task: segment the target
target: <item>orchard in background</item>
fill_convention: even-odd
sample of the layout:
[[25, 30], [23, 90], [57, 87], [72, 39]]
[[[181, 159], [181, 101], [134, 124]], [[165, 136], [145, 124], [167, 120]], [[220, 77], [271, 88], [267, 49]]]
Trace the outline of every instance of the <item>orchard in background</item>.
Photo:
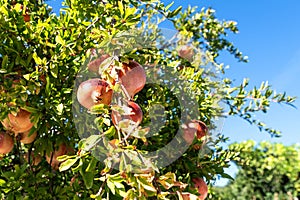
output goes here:
[[[229, 138], [217, 132], [216, 119], [232, 115], [239, 116], [252, 124], [274, 136], [280, 136], [279, 132], [252, 117], [255, 112], [267, 112], [271, 102], [292, 104], [295, 98], [276, 93], [265, 82], [258, 88], [248, 89], [248, 79], [235, 86], [226, 76], [224, 64], [218, 61], [219, 51], [227, 51], [242, 62], [248, 62], [240, 51], [226, 38], [228, 34], [239, 32], [234, 21], [219, 21], [215, 16], [214, 10], [189, 8], [185, 10], [166, 5], [157, 0], [132, 1], [128, 0], [85, 1], [67, 0], [63, 2], [64, 8], [57, 17], [43, 0], [17, 1], [1, 0], [0, 5], [0, 94], [0, 116], [1, 126], [0, 144], [1, 154], [0, 193], [1, 199], [177, 199], [205, 199], [214, 198], [209, 186], [218, 176], [232, 178], [224, 172], [230, 161], [235, 159], [239, 152], [234, 149], [225, 149], [220, 146]], [[142, 156], [162, 148], [171, 141], [187, 149], [177, 148], [181, 156], [162, 168], [152, 160]], [[165, 20], [172, 24], [175, 33], [173, 38], [165, 38], [158, 25]], [[195, 101], [186, 103], [196, 105], [198, 110], [192, 110], [187, 107], [182, 108], [178, 94], [194, 97]], [[177, 76], [172, 82], [164, 77], [164, 71]], [[165, 151], [158, 161], [172, 159], [169, 155], [170, 151]], [[162, 84], [146, 84], [149, 79], [162, 80]], [[164, 107], [163, 113], [155, 113], [155, 104]], [[162, 126], [157, 128], [154, 122], [164, 122]], [[156, 77], [151, 76], [151, 71], [155, 73]]]

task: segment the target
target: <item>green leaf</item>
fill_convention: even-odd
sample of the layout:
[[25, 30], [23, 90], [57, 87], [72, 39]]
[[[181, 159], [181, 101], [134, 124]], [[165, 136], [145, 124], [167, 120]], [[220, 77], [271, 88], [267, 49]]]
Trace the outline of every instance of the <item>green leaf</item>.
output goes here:
[[111, 181], [108, 179], [107, 181], [107, 185], [110, 190], [112, 193], [113, 194], [115, 195], [115, 184]]
[[0, 187], [3, 187], [6, 183], [6, 181], [2, 179], [0, 179]]
[[69, 159], [60, 164], [59, 170], [60, 172], [65, 171], [67, 170], [75, 164], [79, 158], [80, 157], [77, 157], [73, 159]]
[[174, 3], [174, 2], [173, 0], [170, 4], [165, 7], [165, 9], [166, 11], [170, 9], [170, 8]]
[[33, 113], [37, 113], [40, 111], [38, 109], [28, 106], [23, 106], [22, 108], [27, 111]]
[[90, 161], [88, 166], [85, 171], [88, 172], [94, 172], [95, 169], [98, 162], [96, 158], [94, 157], [92, 157], [91, 161]]
[[7, 66], [8, 62], [8, 57], [6, 54], [3, 58], [1, 68], [2, 66], [3, 71]]
[[84, 182], [85, 185], [87, 189], [88, 189], [92, 188], [93, 184], [94, 174], [91, 172], [83, 172], [81, 168], [80, 173], [82, 175]]
[[67, 155], [64, 155], [57, 157], [57, 160], [60, 162], [62, 162], [70, 158], [72, 156]]
[[137, 196], [134, 191], [136, 190], [133, 189], [129, 189], [131, 190], [128, 190], [124, 198], [124, 200], [138, 199], [137, 198]]
[[111, 126], [108, 130], [104, 132], [105, 136], [110, 137], [115, 135], [116, 131], [115, 127], [113, 126]]
[[125, 12], [125, 16], [124, 19], [126, 19], [130, 16], [134, 15], [136, 11], [136, 8], [134, 7], [130, 8], [127, 8]]
[[35, 62], [37, 65], [41, 65], [42, 63], [42, 59], [38, 56], [36, 52], [33, 53], [33, 58]]
[[51, 75], [55, 78], [57, 78], [58, 74], [58, 70], [59, 70], [57, 65], [53, 64], [51, 64], [50, 66], [51, 70], [50, 68]]
[[108, 114], [109, 112], [109, 106], [108, 106], [104, 104], [97, 104], [93, 106], [92, 106], [89, 111], [89, 113], [94, 114], [101, 114], [103, 113]]
[[26, 74], [22, 76], [28, 81], [29, 79], [30, 81], [30, 74]]
[[123, 17], [124, 13], [124, 9], [122, 1], [118, 1], [118, 5], [121, 16]]
[[84, 150], [87, 151], [88, 151], [93, 147], [101, 140], [102, 136], [100, 135], [92, 135], [85, 140]]
[[229, 180], [234, 180], [234, 178], [230, 176], [230, 175], [226, 173], [222, 173], [221, 176], [224, 178], [231, 179]]
[[142, 185], [144, 189], [152, 192], [157, 192], [156, 188], [152, 185], [153, 184], [145, 179], [147, 178], [141, 177], [137, 177], [137, 181]]
[[49, 42], [46, 42], [46, 45], [52, 48], [55, 48], [56, 46], [56, 45]]
[[60, 104], [56, 106], [57, 112], [58, 115], [62, 115], [63, 110], [64, 106], [61, 102]]
[[59, 35], [57, 35], [55, 39], [56, 43], [58, 43], [62, 45], [63, 46], [65, 46], [65, 42], [61, 36]]
[[80, 158], [79, 163], [76, 167], [72, 168], [73, 173], [74, 172], [77, 172], [82, 169], [83, 162], [82, 158]]
[[170, 13], [168, 13], [167, 17], [169, 18], [173, 18], [174, 17], [182, 10], [182, 6], [179, 6], [178, 8]]

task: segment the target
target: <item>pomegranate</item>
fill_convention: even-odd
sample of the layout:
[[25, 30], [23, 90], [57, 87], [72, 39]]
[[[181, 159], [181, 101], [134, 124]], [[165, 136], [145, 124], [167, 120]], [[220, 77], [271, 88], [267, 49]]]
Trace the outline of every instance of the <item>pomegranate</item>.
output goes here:
[[[50, 165], [51, 163], [52, 168], [56, 170], [59, 168], [60, 163], [57, 159], [57, 157], [73, 152], [73, 149], [72, 148], [67, 146], [66, 144], [62, 143], [63, 144], [59, 145], [58, 149], [51, 153], [49, 154], [51, 155], [46, 155], [46, 160]], [[52, 161], [51, 159], [52, 156]]]
[[192, 180], [194, 183], [195, 187], [198, 191], [198, 193], [201, 194], [197, 197], [201, 200], [203, 200], [207, 197], [208, 193], [208, 187], [205, 181], [201, 178], [193, 178]]
[[182, 193], [182, 196], [183, 200], [199, 200], [198, 196], [194, 195], [195, 194], [185, 193], [186, 192]]
[[37, 154], [35, 156], [34, 152], [31, 152], [30, 155], [30, 163], [29, 160], [29, 152], [28, 152], [24, 155], [24, 159], [29, 163], [32, 165], [36, 166], [40, 163], [42, 159], [41, 155]]
[[183, 125], [183, 137], [188, 144], [192, 144], [193, 141], [196, 135], [197, 139], [201, 139], [203, 137], [207, 135], [208, 130], [206, 125], [202, 121], [196, 120], [191, 120], [191, 121]]
[[4, 132], [0, 133], [0, 154], [6, 154], [12, 151], [12, 150], [14, 146], [14, 141], [12, 137], [7, 133], [2, 133]]
[[118, 72], [118, 77], [119, 75], [120, 80], [130, 97], [132, 97], [137, 93], [142, 90], [145, 85], [146, 81], [146, 75], [145, 71], [142, 66], [138, 63], [134, 61], [130, 61], [129, 64], [123, 63], [123, 69]]
[[129, 101], [127, 105], [131, 110], [131, 113], [133, 114], [126, 114], [122, 115], [116, 111], [113, 110], [111, 115], [112, 117], [112, 122], [115, 124], [113, 125], [118, 125], [121, 120], [128, 119], [133, 121], [138, 124], [140, 124], [142, 120], [143, 116], [142, 110], [141, 109], [139, 105], [132, 101]]
[[112, 90], [109, 86], [107, 82], [98, 78], [94, 78], [83, 82], [80, 84], [77, 93], [77, 98], [79, 103], [86, 108], [90, 109], [93, 105], [100, 104], [102, 103], [108, 105], [111, 103], [113, 91]]
[[19, 133], [20, 138], [20, 142], [24, 144], [28, 144], [32, 143], [35, 139], [37, 135], [37, 132], [32, 133], [29, 137], [30, 130], [27, 131], [22, 133]]
[[106, 54], [101, 55], [99, 58], [98, 58], [92, 61], [88, 64], [88, 70], [92, 72], [98, 73], [99, 71], [99, 67], [102, 62], [106, 59], [110, 57], [110, 55]]
[[33, 127], [34, 124], [32, 123], [30, 119], [31, 113], [25, 110], [21, 109], [20, 109], [16, 116], [12, 114], [8, 114], [8, 118], [7, 118], [2, 121], [1, 122], [6, 129], [11, 131], [15, 133], [19, 133], [28, 131], [29, 130]]
[[192, 47], [188, 45], [183, 45], [179, 47], [178, 51], [178, 55], [183, 58], [189, 60], [191, 60], [194, 55], [194, 51]]

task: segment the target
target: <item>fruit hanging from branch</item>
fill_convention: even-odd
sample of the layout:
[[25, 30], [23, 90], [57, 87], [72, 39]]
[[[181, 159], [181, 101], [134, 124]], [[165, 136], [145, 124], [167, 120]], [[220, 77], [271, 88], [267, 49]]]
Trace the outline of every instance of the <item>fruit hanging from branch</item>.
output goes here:
[[23, 16], [24, 22], [29, 22], [30, 21], [30, 17], [27, 7], [24, 15], [23, 13]]
[[194, 183], [195, 189], [197, 189], [199, 194], [201, 195], [197, 196], [193, 194], [189, 193], [182, 193], [182, 196], [183, 200], [205, 200], [208, 194], [208, 187], [204, 180], [201, 178], [193, 178], [192, 181]]
[[12, 137], [7, 133], [5, 132], [1, 132], [0, 135], [0, 154], [6, 154], [12, 151], [12, 150], [14, 146], [14, 141]]
[[46, 154], [46, 161], [50, 164], [53, 169], [57, 170], [59, 167], [60, 163], [57, 159], [57, 157], [73, 152], [73, 149], [65, 144], [66, 143], [63, 143], [59, 145], [58, 149], [53, 152], [49, 153], [51, 154]]
[[208, 129], [205, 123], [199, 120], [192, 120], [187, 123], [183, 125], [183, 137], [188, 144], [192, 144], [192, 143], [196, 136], [199, 140], [207, 135], [208, 131]]
[[178, 55], [183, 58], [188, 60], [191, 61], [194, 55], [194, 51], [192, 47], [188, 45], [183, 45], [179, 47], [178, 50]]
[[83, 82], [79, 85], [77, 92], [77, 98], [79, 103], [86, 108], [89, 109], [93, 106], [97, 104], [104, 104], [108, 105], [111, 103], [113, 91], [109, 86], [107, 82], [98, 78], [93, 78], [95, 79], [90, 79]]
[[97, 58], [89, 63], [88, 66], [88, 70], [92, 72], [98, 73], [99, 71], [99, 67], [103, 61], [110, 57], [110, 55], [108, 54], [104, 54], [102, 55], [98, 58]]
[[113, 124], [117, 126], [118, 126], [119, 122], [125, 119], [128, 119], [136, 123], [137, 125], [141, 123], [143, 116], [142, 110], [141, 110], [140, 106], [136, 103], [132, 101], [128, 101], [127, 106], [127, 108], [131, 109], [130, 114], [121, 114], [118, 112], [114, 110], [113, 110], [111, 115]]
[[30, 135], [29, 136], [30, 130], [27, 131], [22, 133], [17, 134], [16, 137], [19, 138], [21, 143], [25, 144], [29, 144], [33, 142], [37, 136], [37, 132], [35, 132]]
[[20, 109], [16, 115], [10, 113], [7, 118], [0, 122], [2, 123], [2, 124], [5, 128], [6, 129], [15, 133], [15, 134], [25, 132], [29, 130], [33, 127], [34, 124], [32, 123], [30, 119], [31, 113], [23, 109]]
[[201, 194], [197, 197], [201, 200], [203, 200], [207, 197], [208, 193], [208, 187], [205, 181], [201, 178], [193, 178], [192, 180], [194, 183], [195, 187], [198, 191], [198, 193]]
[[145, 71], [141, 65], [138, 62], [134, 61], [129, 61], [129, 63], [123, 63], [123, 68], [117, 72], [120, 79], [121, 84], [123, 85], [126, 90], [128, 94], [131, 98], [137, 93], [142, 90], [146, 83], [146, 75]]
[[35, 156], [34, 152], [30, 152], [30, 155], [29, 152], [25, 153], [27, 154], [23, 154], [25, 155], [23, 156], [26, 161], [27, 162], [31, 164], [32, 165], [37, 166], [42, 160], [42, 159], [41, 155], [37, 154]]

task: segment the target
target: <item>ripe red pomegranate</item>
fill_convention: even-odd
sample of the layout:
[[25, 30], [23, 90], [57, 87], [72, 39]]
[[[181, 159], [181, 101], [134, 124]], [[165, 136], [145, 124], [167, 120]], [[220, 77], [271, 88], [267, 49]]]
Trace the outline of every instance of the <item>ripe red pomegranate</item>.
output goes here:
[[94, 78], [83, 82], [80, 84], [77, 93], [77, 98], [79, 103], [86, 108], [90, 109], [93, 105], [100, 104], [102, 103], [108, 105], [111, 103], [113, 91], [109, 86], [107, 82], [98, 78]]
[[192, 144], [193, 141], [196, 135], [197, 139], [201, 139], [203, 137], [207, 135], [208, 129], [204, 122], [197, 120], [192, 120], [187, 123], [183, 125], [183, 137], [188, 144]]
[[[67, 145], [63, 143], [59, 145], [58, 149], [51, 153], [49, 154], [51, 155], [46, 155], [46, 160], [50, 165], [51, 163], [52, 168], [56, 170], [59, 168], [60, 163], [57, 159], [57, 157], [64, 155], [65, 155], [74, 151], [72, 148], [67, 146]], [[51, 159], [52, 156], [52, 161]]]
[[182, 195], [183, 200], [199, 200], [198, 196], [196, 196], [196, 195], [185, 192], [183, 192]]
[[32, 133], [29, 137], [30, 130], [27, 131], [22, 133], [19, 133], [20, 138], [20, 142], [24, 144], [28, 144], [32, 143], [35, 139], [37, 135], [37, 132]]
[[139, 105], [132, 101], [129, 101], [127, 105], [128, 107], [132, 109], [131, 112], [133, 114], [126, 115], [122, 115], [116, 111], [112, 111], [111, 118], [112, 116], [112, 121], [114, 125], [118, 125], [121, 120], [128, 119], [133, 121], [138, 124], [140, 124], [142, 120], [143, 116], [142, 110], [141, 109]]
[[104, 54], [102, 55], [98, 58], [92, 61], [88, 64], [88, 70], [92, 72], [98, 73], [99, 71], [99, 67], [102, 62], [106, 59], [110, 57], [110, 55], [108, 54]]
[[137, 93], [142, 90], [146, 83], [146, 75], [145, 71], [141, 65], [138, 62], [134, 61], [130, 61], [129, 64], [125, 63], [123, 63], [123, 69], [118, 72], [118, 77], [119, 75], [120, 80], [130, 97], [132, 97]]
[[0, 133], [0, 154], [6, 154], [12, 151], [12, 150], [14, 146], [14, 141], [12, 137], [7, 133], [2, 133], [4, 132]]
[[183, 45], [179, 47], [178, 51], [178, 55], [183, 58], [189, 60], [191, 60], [194, 55], [194, 51], [192, 47], [188, 45]]
[[195, 187], [198, 191], [198, 193], [201, 194], [197, 197], [201, 200], [203, 200], [207, 197], [208, 193], [208, 187], [205, 181], [201, 178], [193, 178], [192, 180], [194, 183]]
[[21, 109], [20, 109], [16, 116], [12, 114], [8, 114], [8, 118], [7, 118], [2, 121], [1, 122], [6, 129], [11, 131], [15, 133], [18, 133], [25, 132], [31, 129], [33, 126], [34, 125], [30, 120], [31, 113], [25, 110]]

